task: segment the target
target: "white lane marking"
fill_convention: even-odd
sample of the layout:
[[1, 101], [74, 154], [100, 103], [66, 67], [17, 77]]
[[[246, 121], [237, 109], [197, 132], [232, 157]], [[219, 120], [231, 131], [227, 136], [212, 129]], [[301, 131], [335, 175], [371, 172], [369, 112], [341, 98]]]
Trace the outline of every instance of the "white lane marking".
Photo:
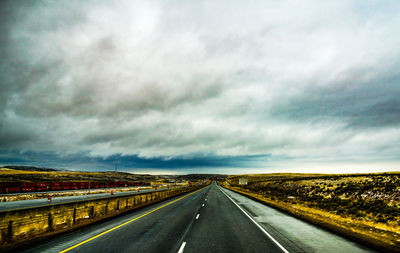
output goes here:
[[204, 204], [202, 204], [202, 207], [204, 207]]
[[262, 227], [248, 214], [229, 196], [228, 195], [226, 192], [219, 187], [218, 187], [225, 195], [226, 196], [250, 219], [257, 227], [273, 241], [283, 252], [288, 253], [290, 252], [288, 251], [274, 238]]
[[186, 245], [186, 242], [183, 242], [179, 250], [178, 249], [178, 253], [183, 253], [185, 245]]
[[197, 214], [196, 219], [196, 221], [199, 217], [199, 214]]

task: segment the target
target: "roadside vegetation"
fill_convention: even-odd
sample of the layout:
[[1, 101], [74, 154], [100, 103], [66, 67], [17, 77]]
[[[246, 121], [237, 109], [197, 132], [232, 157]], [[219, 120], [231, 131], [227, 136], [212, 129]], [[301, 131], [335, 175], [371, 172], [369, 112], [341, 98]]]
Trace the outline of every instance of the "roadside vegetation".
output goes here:
[[[286, 212], [352, 238], [382, 249], [400, 250], [400, 173], [378, 173], [374, 174], [356, 174], [336, 175], [314, 174], [274, 174], [230, 176], [223, 182], [224, 186], [248, 195]], [[239, 178], [247, 178], [248, 185], [239, 185]]]

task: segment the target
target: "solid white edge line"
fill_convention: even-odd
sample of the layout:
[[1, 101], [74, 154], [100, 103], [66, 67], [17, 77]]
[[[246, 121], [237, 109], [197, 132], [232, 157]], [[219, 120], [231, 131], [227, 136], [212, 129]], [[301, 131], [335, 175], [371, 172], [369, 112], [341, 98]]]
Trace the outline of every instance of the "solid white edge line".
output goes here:
[[181, 246], [178, 251], [178, 253], [183, 253], [185, 245], [186, 245], [186, 242], [183, 242]]
[[227, 193], [218, 186], [218, 187], [225, 195], [226, 196], [250, 219], [257, 227], [273, 241], [283, 252], [288, 253], [290, 252], [288, 251], [274, 238], [262, 227], [248, 214], [229, 196], [228, 195]]
[[200, 218], [199, 217], [199, 214], [197, 214], [196, 219]]

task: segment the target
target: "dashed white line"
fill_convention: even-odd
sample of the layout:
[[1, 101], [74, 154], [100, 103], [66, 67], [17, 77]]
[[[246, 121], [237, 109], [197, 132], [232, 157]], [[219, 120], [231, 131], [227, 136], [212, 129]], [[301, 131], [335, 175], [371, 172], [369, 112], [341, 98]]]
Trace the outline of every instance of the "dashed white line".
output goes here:
[[220, 188], [219, 188], [228, 198], [229, 199], [247, 216], [257, 227], [273, 241], [283, 252], [288, 253], [290, 252], [288, 251], [274, 238], [262, 227], [248, 214], [229, 196], [228, 195], [225, 191]]
[[178, 253], [183, 253], [185, 245], [186, 245], [186, 242], [183, 242], [181, 246], [178, 251]]
[[199, 217], [199, 214], [197, 214], [196, 219], [196, 221]]

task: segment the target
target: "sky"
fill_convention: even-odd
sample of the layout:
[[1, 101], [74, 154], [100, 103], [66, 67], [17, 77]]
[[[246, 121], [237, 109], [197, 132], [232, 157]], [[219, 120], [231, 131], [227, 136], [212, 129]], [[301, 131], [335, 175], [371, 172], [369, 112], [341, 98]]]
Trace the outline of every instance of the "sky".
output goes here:
[[300, 172], [344, 173], [400, 170], [400, 1], [307, 1], [130, 1], [0, 1], [0, 165], [28, 165], [76, 170], [114, 170], [141, 173], [183, 174], [190, 173], [245, 173]]

